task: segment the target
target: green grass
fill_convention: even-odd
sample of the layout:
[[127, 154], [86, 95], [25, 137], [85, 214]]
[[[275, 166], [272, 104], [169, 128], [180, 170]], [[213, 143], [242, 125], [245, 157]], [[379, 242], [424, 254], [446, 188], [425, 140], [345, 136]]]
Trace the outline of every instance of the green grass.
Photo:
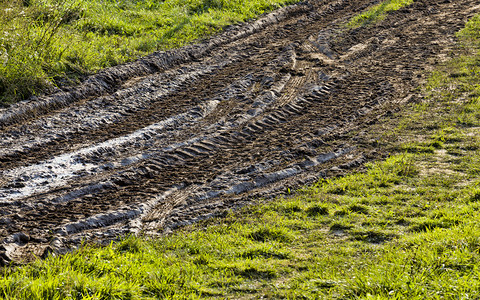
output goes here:
[[397, 10], [413, 3], [413, 0], [388, 0], [374, 6], [365, 12], [358, 15], [354, 17], [348, 22], [347, 26], [352, 28], [364, 26], [370, 24], [372, 24], [385, 18], [388, 12]]
[[7, 299], [52, 299], [61, 298], [84, 299], [134, 299], [222, 297], [226, 295], [232, 298], [249, 297], [328, 299], [365, 298], [369, 296], [390, 299], [448, 297], [457, 295], [479, 297], [480, 280], [478, 266], [480, 262], [480, 229], [478, 224], [480, 191], [477, 180], [467, 185], [460, 184], [470, 176], [463, 174], [446, 176], [442, 173], [434, 175], [423, 174], [419, 162], [423, 161], [421, 156], [399, 154], [391, 157], [384, 162], [368, 165], [366, 172], [324, 181], [299, 191], [295, 197], [282, 199], [275, 202], [248, 208], [238, 213], [233, 213], [221, 220], [211, 220], [168, 236], [152, 240], [130, 237], [118, 243], [102, 248], [87, 246], [73, 253], [20, 267], [7, 269], [0, 281], [0, 295]]
[[295, 195], [232, 213], [224, 218], [205, 221], [168, 236], [152, 239], [130, 237], [107, 247], [86, 246], [72, 253], [58, 257], [51, 257], [23, 266], [5, 268], [0, 279], [0, 298], [11, 299], [193, 299], [201, 298], [340, 299], [478, 299], [480, 295], [480, 121], [478, 115], [480, 74], [476, 71], [480, 60], [480, 18], [475, 16], [459, 34], [463, 55], [437, 68], [424, 88], [425, 101], [402, 110], [400, 121], [389, 132], [394, 141], [405, 140], [409, 142], [396, 142], [391, 146], [392, 154], [386, 161], [368, 164], [363, 172], [326, 180], [300, 190]]
[[18, 101], [52, 88], [56, 85], [71, 84], [101, 69], [136, 59], [154, 51], [175, 48], [217, 32], [226, 26], [255, 17], [263, 13], [299, 0], [250, 0], [246, 1], [234, 0], [104, 0], [12, 0], [0, 2], [0, 71], [0, 106]]

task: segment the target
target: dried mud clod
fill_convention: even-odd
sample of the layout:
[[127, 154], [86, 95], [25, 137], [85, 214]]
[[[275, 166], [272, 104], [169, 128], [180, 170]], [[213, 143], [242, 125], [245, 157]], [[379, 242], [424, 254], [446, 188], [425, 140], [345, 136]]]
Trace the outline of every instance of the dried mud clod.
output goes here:
[[0, 112], [0, 240], [0, 266], [12, 261], [23, 261], [76, 247], [86, 240], [106, 242], [128, 233], [157, 234], [238, 208], [260, 198], [269, 198], [327, 175], [338, 175], [382, 154], [375, 144], [362, 135], [373, 124], [417, 96], [414, 91], [433, 62], [448, 53], [455, 40], [455, 33], [478, 8], [473, 1], [461, 0], [454, 3], [424, 0], [388, 15], [383, 21], [365, 28], [347, 29], [342, 26], [349, 18], [376, 1], [340, 1], [308, 1], [279, 10], [256, 21], [230, 29], [221, 35], [197, 44], [173, 51], [156, 53], [132, 63], [102, 71], [71, 90], [20, 103]]

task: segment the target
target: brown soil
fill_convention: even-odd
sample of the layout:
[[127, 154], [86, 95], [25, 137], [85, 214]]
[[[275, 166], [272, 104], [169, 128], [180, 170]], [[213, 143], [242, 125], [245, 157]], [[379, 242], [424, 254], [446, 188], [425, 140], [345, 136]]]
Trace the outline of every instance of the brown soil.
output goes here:
[[376, 2], [360, 0], [316, 1], [312, 0], [282, 9], [251, 23], [231, 28], [219, 36], [195, 45], [169, 52], [160, 52], [135, 62], [103, 71], [71, 90], [21, 103], [0, 111], [0, 239], [0, 264], [42, 256], [51, 251], [65, 251], [85, 240], [109, 241], [123, 234], [134, 233], [157, 234], [234, 209], [260, 198], [272, 197], [340, 170], [355, 168], [380, 154], [374, 143], [362, 135], [379, 120], [387, 118], [392, 111], [419, 98], [415, 91], [432, 65], [450, 55], [456, 32], [480, 9], [474, 0], [441, 1], [423, 0], [390, 14], [378, 24], [358, 29], [348, 29], [342, 25], [351, 17]]

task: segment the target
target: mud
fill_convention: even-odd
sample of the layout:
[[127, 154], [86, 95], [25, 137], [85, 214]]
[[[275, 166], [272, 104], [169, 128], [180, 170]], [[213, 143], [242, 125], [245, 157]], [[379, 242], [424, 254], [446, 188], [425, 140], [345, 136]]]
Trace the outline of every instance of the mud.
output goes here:
[[0, 111], [0, 265], [44, 256], [53, 251], [60, 253], [79, 245], [83, 240], [106, 242], [124, 234], [161, 234], [196, 221], [218, 215], [260, 199], [272, 197], [340, 170], [355, 168], [378, 154], [374, 144], [360, 135], [381, 118], [387, 118], [391, 110], [402, 106], [418, 97], [415, 88], [425, 80], [426, 71], [449, 55], [455, 42], [455, 33], [464, 26], [467, 19], [480, 11], [480, 7], [470, 0], [446, 1], [422, 0], [391, 14], [376, 25], [358, 29], [348, 29], [342, 25], [352, 16], [376, 2], [359, 0], [317, 1], [312, 0], [281, 9], [250, 23], [232, 27], [217, 37], [174, 51], [156, 53], [132, 63], [104, 70], [77, 87], [21, 103]]

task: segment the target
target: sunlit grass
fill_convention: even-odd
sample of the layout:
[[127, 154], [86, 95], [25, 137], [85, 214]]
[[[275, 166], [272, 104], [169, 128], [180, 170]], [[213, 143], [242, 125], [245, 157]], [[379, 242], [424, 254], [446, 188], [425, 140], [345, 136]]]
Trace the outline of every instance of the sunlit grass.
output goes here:
[[404, 109], [398, 126], [391, 131], [398, 137], [416, 137], [406, 143], [397, 142], [386, 161], [368, 164], [362, 172], [322, 181], [298, 191], [293, 195], [231, 213], [224, 218], [205, 221], [168, 236], [152, 239], [130, 237], [106, 247], [86, 246], [75, 252], [59, 257], [51, 257], [25, 266], [5, 268], [0, 281], [0, 299], [126, 299], [269, 298], [278, 299], [476, 299], [480, 297], [480, 137], [477, 88], [480, 76], [475, 70], [478, 64], [480, 37], [474, 33], [480, 29], [477, 16], [459, 33], [466, 53], [437, 68], [423, 89], [426, 101]]
[[74, 83], [85, 76], [101, 69], [129, 61], [157, 50], [163, 50], [178, 47], [222, 30], [225, 26], [246, 20], [298, 0], [251, 0], [247, 1], [205, 0], [168, 0], [164, 1], [150, 0], [135, 1], [113, 0], [69, 0], [65, 1], [49, 0], [12, 0], [14, 1], [0, 1], [0, 104], [11, 103], [41, 92], [56, 85], [62, 85]]
[[383, 162], [370, 165], [365, 172], [325, 181], [298, 191], [294, 197], [281, 199], [271, 203], [247, 208], [240, 212], [230, 214], [224, 219], [207, 221], [168, 236], [150, 240], [132, 237], [103, 248], [88, 246], [70, 254], [59, 257], [53, 257], [18, 268], [8, 268], [0, 280], [0, 295], [7, 299], [53, 299], [57, 298], [136, 299], [223, 297], [227, 295], [232, 298], [250, 296], [280, 298], [331, 298], [348, 299], [373, 295], [383, 298], [431, 298], [440, 291], [443, 295], [476, 295], [480, 282], [478, 271], [480, 242], [478, 180], [471, 184], [459, 186], [455, 184], [468, 176], [452, 178], [446, 174], [421, 175], [421, 156], [398, 154]]
[[365, 12], [358, 15], [352, 18], [347, 25], [350, 27], [358, 27], [363, 26], [374, 23], [385, 18], [386, 14], [391, 11], [394, 11], [411, 4], [414, 0], [388, 0], [374, 6]]

